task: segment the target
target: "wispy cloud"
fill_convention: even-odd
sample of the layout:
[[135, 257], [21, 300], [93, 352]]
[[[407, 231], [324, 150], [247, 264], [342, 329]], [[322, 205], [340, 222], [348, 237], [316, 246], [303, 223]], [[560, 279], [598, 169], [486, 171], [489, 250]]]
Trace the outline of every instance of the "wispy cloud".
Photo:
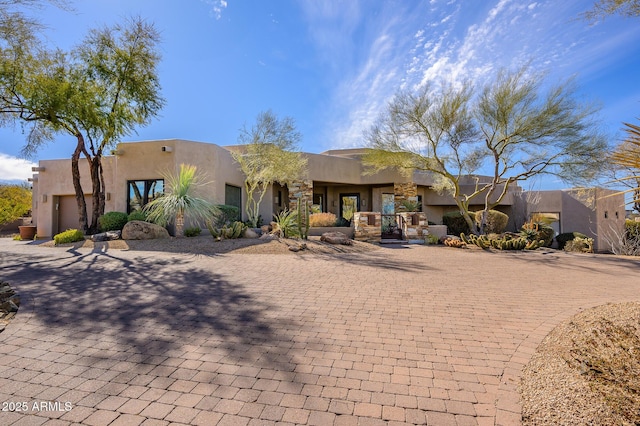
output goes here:
[[201, 1], [209, 6], [210, 6], [210, 11], [211, 15], [215, 17], [216, 19], [220, 19], [224, 10], [228, 5], [227, 1], [225, 0], [201, 0]]
[[344, 2], [333, 0], [310, 0], [303, 2], [310, 33], [320, 56], [330, 64], [335, 82], [328, 110], [332, 111], [324, 137], [328, 148], [363, 146], [363, 131], [371, 125], [397, 90], [445, 80], [484, 82], [500, 68], [515, 68], [529, 63], [533, 71], [548, 71], [557, 77], [567, 78], [579, 71], [583, 79], [605, 66], [606, 52], [616, 51], [623, 52], [624, 43], [637, 38], [640, 27], [625, 34], [600, 36], [604, 29], [591, 27], [585, 22], [576, 19], [580, 11], [579, 6], [543, 0], [527, 2], [512, 0], [497, 0], [489, 4], [476, 3], [472, 5], [456, 0], [422, 2], [412, 10], [397, 4], [373, 11], [356, 1]]
[[1, 153], [0, 154], [0, 181], [26, 181], [26, 179], [32, 176], [33, 173], [30, 168], [38, 165], [29, 161], [14, 157]]

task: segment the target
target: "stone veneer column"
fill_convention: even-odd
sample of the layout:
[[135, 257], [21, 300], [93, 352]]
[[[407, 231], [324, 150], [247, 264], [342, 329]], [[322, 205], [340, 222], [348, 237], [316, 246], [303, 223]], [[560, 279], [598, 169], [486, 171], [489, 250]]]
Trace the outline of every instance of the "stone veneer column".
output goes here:
[[289, 210], [296, 210], [298, 206], [298, 200], [308, 201], [310, 207], [313, 202], [313, 181], [309, 180], [300, 181], [288, 184], [289, 198]]
[[409, 197], [417, 197], [417, 185], [413, 182], [409, 182], [405, 183], [394, 183], [394, 205], [396, 214], [405, 211], [401, 206], [403, 202], [409, 199]]

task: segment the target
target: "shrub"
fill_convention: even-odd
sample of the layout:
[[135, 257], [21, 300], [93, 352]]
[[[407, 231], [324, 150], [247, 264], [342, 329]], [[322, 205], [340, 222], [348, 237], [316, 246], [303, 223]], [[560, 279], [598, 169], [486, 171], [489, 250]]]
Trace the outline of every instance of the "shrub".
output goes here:
[[577, 232], [570, 232], [566, 233], [563, 233], [556, 236], [555, 238], [558, 244], [558, 248], [559, 250], [563, 250], [567, 242], [571, 241], [577, 237], [583, 238], [587, 238], [587, 236], [581, 233]]
[[128, 221], [146, 221], [147, 217], [147, 216], [144, 211], [140, 210], [135, 210], [128, 215]]
[[625, 233], [627, 238], [630, 239], [640, 239], [640, 222], [638, 222], [631, 220], [627, 219], [625, 222]]
[[330, 227], [335, 226], [336, 222], [336, 215], [327, 211], [326, 213], [314, 213], [309, 216], [310, 227]]
[[75, 229], [70, 229], [55, 235], [53, 239], [56, 245], [75, 242], [84, 240], [84, 235], [82, 231]]
[[122, 230], [124, 226], [128, 221], [128, 216], [126, 213], [118, 212], [109, 212], [99, 217], [98, 221], [99, 229], [102, 232]]
[[592, 238], [576, 236], [574, 239], [567, 241], [564, 247], [564, 251], [572, 252], [587, 253], [593, 253], [593, 245], [594, 241]]
[[215, 213], [212, 223], [215, 226], [219, 228], [223, 226], [232, 224], [236, 221], [240, 221], [240, 211], [238, 207], [230, 205], [221, 204], [215, 206], [220, 210], [216, 215]]
[[463, 234], [461, 233], [469, 234], [470, 230], [468, 225], [461, 213], [456, 211], [443, 214], [443, 224], [447, 226], [448, 232], [449, 234], [458, 235]]
[[535, 241], [544, 240], [544, 247], [550, 247], [552, 243], [555, 233], [554, 229], [548, 224], [544, 222], [538, 222], [533, 218], [522, 226], [520, 234], [526, 238], [530, 241]]
[[200, 235], [201, 231], [202, 231], [200, 227], [191, 227], [184, 229], [184, 236], [187, 237], [195, 237], [199, 235]]
[[0, 226], [11, 222], [27, 214], [31, 210], [32, 204], [32, 193], [26, 186], [16, 185], [0, 185]]
[[282, 237], [286, 238], [294, 236], [297, 230], [296, 212], [285, 209], [277, 215], [274, 214], [274, 221], [278, 227], [274, 227], [274, 231], [280, 231]]
[[[507, 225], [508, 221], [508, 215], [496, 210], [489, 210], [487, 216], [485, 226], [484, 233], [494, 233], [499, 234], [503, 232]], [[482, 215], [484, 211], [479, 211], [475, 213], [475, 222], [479, 228], [482, 220]]]
[[430, 245], [436, 245], [439, 243], [439, 239], [438, 236], [431, 234], [427, 234], [425, 240], [426, 243]]

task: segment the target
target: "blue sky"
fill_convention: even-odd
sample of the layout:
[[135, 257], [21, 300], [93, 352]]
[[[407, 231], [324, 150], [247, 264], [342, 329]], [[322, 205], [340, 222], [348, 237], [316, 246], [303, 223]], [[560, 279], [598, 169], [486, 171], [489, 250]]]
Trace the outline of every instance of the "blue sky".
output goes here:
[[[611, 132], [613, 145], [621, 138], [621, 122], [637, 122], [640, 112], [640, 18], [611, 17], [592, 26], [578, 15], [592, 6], [593, 1], [441, 0], [276, 0], [180, 0], [77, 0], [72, 12], [48, 8], [32, 12], [48, 26], [45, 34], [50, 44], [67, 50], [81, 42], [89, 28], [122, 21], [129, 16], [140, 16], [155, 24], [162, 34], [160, 80], [167, 104], [159, 117], [124, 141], [177, 138], [227, 145], [236, 143], [240, 128], [253, 123], [258, 112], [271, 108], [278, 116], [292, 116], [303, 135], [302, 151], [321, 152], [328, 149], [364, 146], [363, 130], [368, 128], [399, 88], [410, 88], [430, 80], [453, 79], [483, 82], [503, 67], [514, 68], [530, 61], [531, 70], [547, 71], [551, 84], [575, 75], [582, 99], [602, 105], [602, 125]], [[28, 178], [31, 164], [39, 159], [70, 158], [75, 142], [63, 135], [26, 162], [18, 158], [25, 138], [19, 129], [0, 129], [0, 180]], [[542, 182], [542, 187], [558, 183]]]

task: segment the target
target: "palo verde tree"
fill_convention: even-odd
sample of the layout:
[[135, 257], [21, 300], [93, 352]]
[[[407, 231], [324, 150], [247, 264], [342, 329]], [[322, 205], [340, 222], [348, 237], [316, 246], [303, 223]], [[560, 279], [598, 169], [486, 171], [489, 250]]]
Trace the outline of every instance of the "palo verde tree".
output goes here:
[[[388, 167], [397, 167], [408, 171], [419, 170], [431, 172], [436, 178], [437, 188], [449, 191], [471, 229], [476, 228], [468, 212], [470, 200], [479, 196], [484, 198], [484, 211], [481, 229], [488, 211], [500, 203], [506, 195], [510, 186], [542, 174], [552, 174], [568, 182], [576, 183], [590, 181], [600, 169], [602, 158], [607, 149], [606, 139], [598, 130], [594, 117], [596, 112], [591, 106], [580, 104], [576, 99], [575, 88], [570, 81], [551, 88], [544, 94], [542, 90], [543, 80], [541, 75], [528, 73], [526, 67], [514, 72], [502, 71], [475, 96], [473, 87], [467, 84], [460, 87], [444, 86], [440, 89], [422, 88], [416, 94], [406, 93], [400, 94], [391, 102], [387, 111], [367, 135], [372, 150], [365, 157], [365, 163], [377, 170]], [[481, 180], [476, 175], [473, 190], [462, 192], [461, 180], [463, 176], [475, 174], [486, 169], [490, 180]]]
[[[45, 49], [29, 29], [18, 21], [2, 34], [3, 45], [0, 68], [0, 114], [5, 124], [19, 122], [27, 131], [27, 142], [24, 150], [25, 154], [31, 154], [59, 134], [70, 134], [77, 142], [71, 158], [73, 183], [78, 206], [80, 227], [90, 233], [98, 229], [98, 217], [104, 214], [105, 192], [102, 164], [103, 153], [125, 136], [134, 132], [136, 127], [148, 124], [164, 105], [157, 75], [159, 34], [153, 25], [139, 18], [134, 18], [121, 25], [92, 30], [81, 45], [70, 52]], [[87, 159], [92, 184], [93, 214], [91, 221], [87, 220], [85, 199], [80, 180], [79, 162], [82, 155]]]
[[254, 125], [249, 130], [246, 126], [241, 130], [238, 140], [243, 145], [240, 150], [231, 152], [233, 157], [246, 177], [245, 182], [245, 188], [247, 195], [245, 210], [249, 221], [254, 228], [258, 225], [259, 217], [259, 208], [268, 187], [274, 183], [285, 184], [291, 183], [302, 178], [308, 161], [297, 150], [297, 146], [302, 137], [295, 127], [295, 121], [290, 117], [278, 118], [270, 109], [259, 114]]
[[593, 8], [583, 13], [581, 17], [593, 23], [602, 20], [611, 15], [617, 14], [626, 17], [640, 17], [640, 0], [599, 0], [594, 3]]
[[640, 213], [640, 126], [629, 123], [624, 123], [624, 129], [626, 136], [622, 143], [614, 151], [611, 156], [611, 161], [618, 171], [622, 171], [625, 175], [616, 179], [616, 183], [621, 183], [631, 188], [625, 192], [631, 192], [633, 195], [632, 201], [634, 209]]

